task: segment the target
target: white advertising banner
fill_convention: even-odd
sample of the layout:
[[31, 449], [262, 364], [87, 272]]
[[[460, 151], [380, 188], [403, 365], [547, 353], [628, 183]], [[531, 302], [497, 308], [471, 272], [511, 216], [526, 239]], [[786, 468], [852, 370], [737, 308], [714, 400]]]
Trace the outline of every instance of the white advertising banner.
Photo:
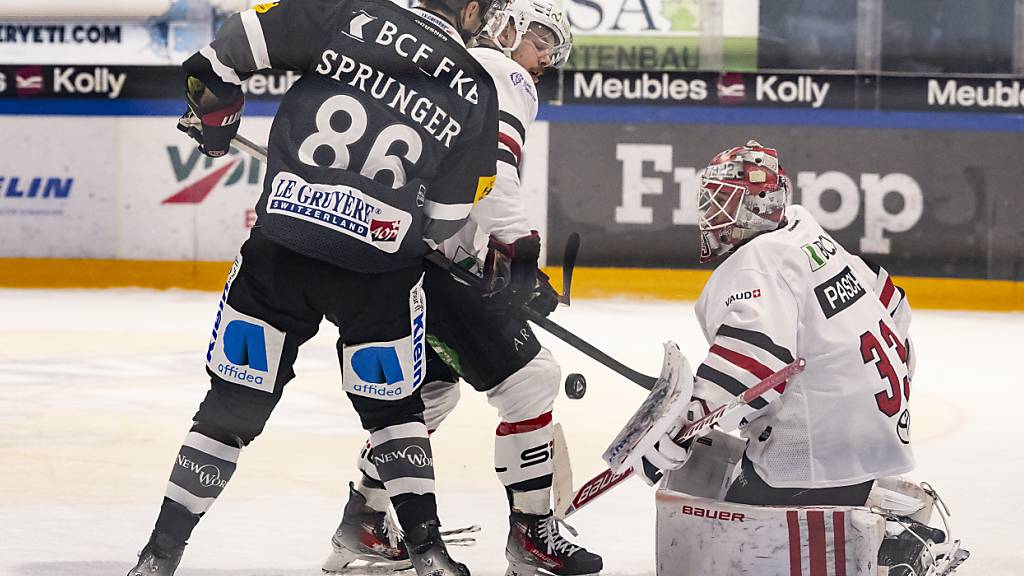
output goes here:
[[[119, 153], [124, 200], [121, 215], [123, 222], [123, 242], [116, 257], [126, 259], [229, 261], [233, 259], [255, 219], [254, 208], [260, 194], [265, 168], [262, 163], [242, 153], [235, 152], [223, 158], [211, 159], [200, 153], [192, 140], [174, 128], [175, 119], [164, 117], [124, 119], [120, 127], [121, 145]], [[249, 117], [242, 120], [242, 133], [257, 142], [267, 142], [271, 118]]]
[[[192, 141], [175, 129], [172, 117], [49, 117], [27, 116], [4, 118], [5, 136], [0, 151], [0, 257], [232, 261], [255, 218], [254, 209], [265, 169], [261, 163], [239, 152], [214, 161], [199, 153]], [[270, 118], [248, 118], [243, 121], [244, 132], [257, 141], [265, 141], [269, 132]]]
[[42, 63], [51, 64], [98, 64], [153, 65], [178, 64], [187, 54], [183, 51], [196, 49], [210, 39], [211, 30], [208, 22], [204, 30], [185, 22], [157, 24], [138, 22], [20, 22], [0, 20], [0, 62], [7, 64]]
[[[266, 166], [240, 151], [215, 160], [200, 153], [192, 140], [176, 130], [174, 117], [127, 117], [5, 116], [5, 137], [0, 146], [0, 258], [75, 258], [192, 261], [232, 261], [255, 220], [255, 206], [261, 191]], [[542, 235], [547, 231], [547, 122], [539, 122], [533, 125], [524, 153], [523, 191], [530, 217]], [[240, 131], [255, 142], [266, 143], [270, 131], [271, 117], [246, 117]]]
[[118, 193], [121, 174], [117, 153], [118, 137], [111, 118], [58, 118], [25, 116], [3, 118], [4, 137], [0, 145], [0, 257], [109, 258], [117, 252], [120, 198]]
[[760, 0], [566, 0], [567, 13], [575, 34], [621, 34], [625, 35], [652, 34], [683, 34], [696, 35], [706, 28], [701, 24], [710, 21], [720, 25], [722, 36], [754, 37], [758, 34], [759, 10]]

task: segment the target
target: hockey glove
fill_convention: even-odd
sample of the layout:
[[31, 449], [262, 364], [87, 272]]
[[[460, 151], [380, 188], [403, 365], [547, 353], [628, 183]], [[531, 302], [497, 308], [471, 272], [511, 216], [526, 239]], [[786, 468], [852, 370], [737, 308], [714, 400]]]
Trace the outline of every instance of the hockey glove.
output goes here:
[[549, 278], [544, 272], [538, 269], [536, 285], [534, 289], [533, 294], [527, 305], [530, 308], [542, 316], [546, 317], [554, 311], [559, 302], [559, 294], [550, 283]]
[[244, 104], [244, 96], [240, 88], [222, 98], [211, 91], [197, 78], [190, 76], [187, 81], [186, 98], [189, 109], [178, 122], [178, 129], [187, 134], [199, 143], [200, 151], [210, 157], [222, 157], [229, 151], [231, 142], [238, 130]]
[[540, 236], [535, 230], [530, 235], [522, 237], [511, 243], [505, 243], [491, 236], [489, 242], [484, 274], [488, 284], [485, 299], [491, 312], [500, 315], [505, 315], [529, 302], [533, 296], [537, 284], [538, 264], [540, 249]]
[[673, 438], [688, 424], [705, 416], [708, 412], [706, 403], [702, 399], [694, 398], [688, 405], [685, 421], [669, 429], [655, 444], [652, 448], [643, 454], [642, 461], [642, 469], [637, 471], [651, 484], [660, 479], [663, 472], [679, 469], [685, 464], [689, 457], [693, 438], [688, 439], [681, 444], [676, 443]]

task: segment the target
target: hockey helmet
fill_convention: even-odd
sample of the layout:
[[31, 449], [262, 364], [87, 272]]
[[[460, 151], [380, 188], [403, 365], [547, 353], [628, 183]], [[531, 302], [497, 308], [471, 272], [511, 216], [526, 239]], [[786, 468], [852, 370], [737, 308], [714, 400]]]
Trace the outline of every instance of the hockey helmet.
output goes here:
[[763, 146], [755, 140], [749, 140], [746, 145], [732, 148], [719, 153], [703, 172], [698, 198], [698, 226], [701, 237], [700, 262], [708, 262], [736, 248], [744, 241], [764, 232], [778, 229], [784, 223], [784, 211], [790, 200], [790, 184], [779, 162], [777, 150]]
[[[486, 29], [487, 25], [497, 14], [506, 12], [510, 0], [431, 0], [430, 3], [443, 8], [455, 18], [456, 27], [465, 42], [478, 35]], [[461, 15], [463, 10], [469, 3], [476, 1], [479, 5], [479, 23], [474, 30], [467, 30], [462, 27]]]
[[485, 26], [484, 34], [493, 40], [497, 39], [506, 26], [511, 22], [515, 29], [516, 35], [511, 46], [501, 46], [508, 55], [519, 47], [524, 37], [528, 37], [536, 45], [547, 53], [551, 68], [561, 68], [568, 60], [572, 47], [573, 39], [568, 20], [560, 0], [512, 0], [504, 11], [495, 13]]

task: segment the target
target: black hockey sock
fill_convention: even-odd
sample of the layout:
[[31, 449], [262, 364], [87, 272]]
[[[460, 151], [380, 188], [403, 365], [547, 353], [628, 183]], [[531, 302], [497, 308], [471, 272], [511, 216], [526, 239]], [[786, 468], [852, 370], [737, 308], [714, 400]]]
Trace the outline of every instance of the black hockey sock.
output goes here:
[[391, 498], [399, 523], [404, 531], [408, 533], [413, 528], [431, 520], [437, 521], [437, 511], [435, 495], [431, 493], [422, 495], [410, 494], [402, 494]]
[[150, 542], [161, 551], [171, 551], [183, 547], [187, 542], [193, 530], [198, 523], [202, 515], [193, 514], [180, 504], [164, 497]]
[[533, 514], [544, 514], [550, 507], [550, 494], [552, 483], [552, 475], [548, 474], [543, 476], [516, 483], [506, 487], [506, 494], [510, 512], [525, 512]]

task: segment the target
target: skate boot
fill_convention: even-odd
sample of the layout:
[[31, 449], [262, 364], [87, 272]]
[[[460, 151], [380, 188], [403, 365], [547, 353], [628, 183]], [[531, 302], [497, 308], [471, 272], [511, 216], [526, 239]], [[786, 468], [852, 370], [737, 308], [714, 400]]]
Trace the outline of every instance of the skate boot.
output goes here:
[[349, 499], [345, 507], [342, 520], [331, 540], [332, 552], [322, 566], [323, 572], [331, 574], [343, 574], [357, 571], [363, 573], [384, 573], [407, 569], [412, 566], [405, 546], [398, 528], [391, 522], [387, 513], [366, 506], [366, 498], [349, 483], [350, 492]]
[[953, 574], [961, 564], [970, 557], [970, 552], [962, 548], [959, 540], [948, 541], [946, 533], [940, 529], [925, 525], [905, 517], [900, 517], [886, 521], [886, 535], [879, 550], [879, 566], [888, 568], [888, 576], [947, 576]]
[[154, 532], [149, 541], [139, 554], [139, 560], [135, 567], [128, 572], [127, 576], [173, 576], [183, 554], [184, 544], [178, 545], [163, 542], [167, 539], [159, 533]]
[[[506, 549], [506, 557], [510, 563], [505, 576], [532, 576], [539, 575], [574, 576], [597, 575], [604, 566], [601, 557], [567, 541], [559, 533], [558, 522], [550, 512], [545, 515], [537, 515], [513, 512], [510, 516], [510, 529]], [[566, 525], [567, 529], [575, 536], [576, 532]]]
[[444, 542], [439, 531], [439, 524], [437, 520], [431, 520], [415, 527], [407, 533], [405, 537], [412, 564], [416, 571], [417, 576], [470, 576], [470, 572], [466, 566], [453, 560], [449, 555]]

